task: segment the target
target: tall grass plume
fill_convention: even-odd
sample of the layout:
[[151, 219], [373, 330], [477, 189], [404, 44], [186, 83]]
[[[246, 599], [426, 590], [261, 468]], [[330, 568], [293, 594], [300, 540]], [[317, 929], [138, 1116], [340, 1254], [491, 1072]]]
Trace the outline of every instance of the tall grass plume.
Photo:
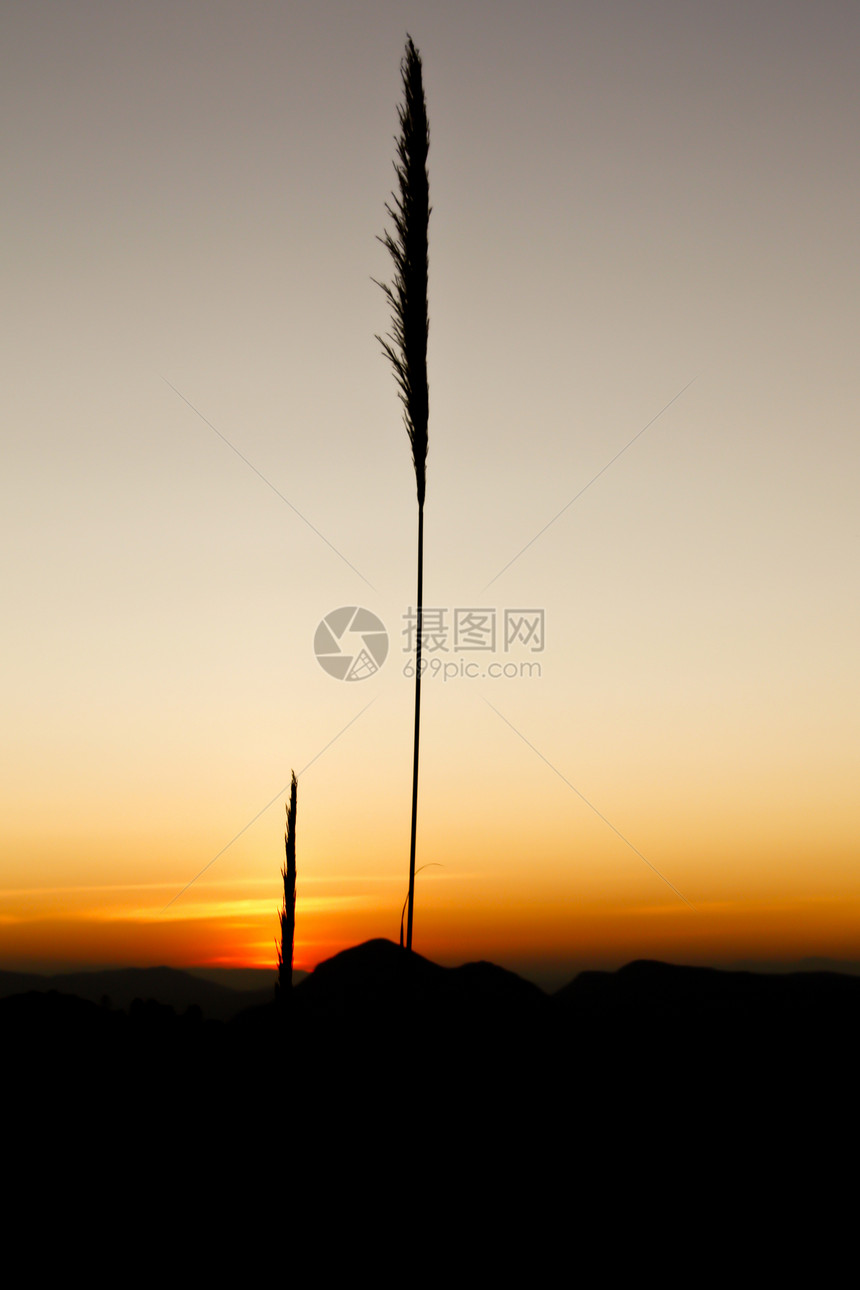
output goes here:
[[418, 556], [416, 613], [416, 659], [412, 802], [406, 948], [412, 949], [417, 813], [423, 598], [423, 524], [428, 443], [429, 395], [427, 371], [428, 309], [428, 263], [429, 185], [427, 166], [429, 131], [423, 85], [422, 61], [410, 36], [401, 65], [404, 99], [399, 111], [400, 135], [397, 141], [397, 191], [385, 208], [395, 227], [379, 239], [389, 252], [395, 269], [391, 285], [379, 283], [392, 309], [392, 323], [389, 338], [377, 337], [395, 373], [415, 470], [418, 506]]

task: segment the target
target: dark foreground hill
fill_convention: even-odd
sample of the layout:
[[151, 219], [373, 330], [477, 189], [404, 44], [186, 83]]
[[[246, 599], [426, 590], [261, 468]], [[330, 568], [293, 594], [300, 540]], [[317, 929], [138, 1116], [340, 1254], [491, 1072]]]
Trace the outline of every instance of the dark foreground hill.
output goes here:
[[[65, 1204], [72, 1189], [85, 1203], [94, 1184], [136, 1213], [186, 1213], [199, 1196], [198, 1219], [213, 1249], [238, 1197], [292, 1197], [282, 1215], [301, 1213], [327, 1259], [338, 1242], [330, 1215], [362, 1214], [361, 1258], [379, 1261], [374, 1233], [394, 1214], [463, 1227], [499, 1252], [528, 1215], [529, 1227], [599, 1243], [606, 1267], [640, 1267], [643, 1249], [626, 1235], [646, 1215], [657, 1238], [687, 1252], [722, 1220], [725, 1197], [745, 1194], [759, 1221], [774, 1208], [774, 1174], [791, 1181], [830, 1168], [824, 1154], [841, 1148], [856, 1121], [857, 1038], [860, 1027], [860, 980], [827, 973], [769, 977], [635, 962], [615, 973], [584, 973], [554, 997], [490, 963], [446, 969], [384, 941], [372, 941], [324, 962], [284, 1000], [250, 1007], [228, 1023], [140, 997], [125, 1010], [54, 991], [27, 992], [0, 1000], [4, 1109], [17, 1159], [8, 1176], [31, 1178], [33, 1197], [41, 1194], [46, 1169]], [[83, 1161], [88, 1181], [82, 1191], [73, 1181]]]
[[180, 1082], [202, 1071], [235, 1072], [240, 1079], [267, 1065], [288, 1067], [294, 1080], [318, 1091], [342, 1082], [346, 1070], [358, 1083], [387, 1079], [393, 1064], [408, 1062], [431, 1080], [485, 1081], [493, 1086], [539, 1084], [546, 1099], [563, 1097], [570, 1079], [594, 1085], [595, 1095], [682, 1069], [695, 1069], [699, 1081], [714, 1084], [724, 1072], [817, 1079], [825, 1067], [835, 1074], [854, 1065], [860, 1028], [860, 979], [835, 973], [757, 974], [636, 962], [616, 972], [584, 972], [552, 997], [518, 976], [487, 962], [447, 969], [379, 939], [350, 949], [321, 964], [283, 1000], [268, 992], [247, 997], [249, 1005], [225, 1022], [241, 997], [211, 983], [197, 981], [192, 1005], [186, 975], [165, 969], [114, 974], [110, 982], [122, 1009], [63, 991], [27, 991], [0, 1000], [0, 1035], [12, 1069], [42, 1070], [61, 1062], [67, 1075], [97, 1062], [102, 1070], [115, 1067], [118, 1079], [134, 1083], [155, 1067]]
[[377, 1042], [401, 1043], [405, 1037], [432, 1034], [435, 1043], [479, 1049], [478, 1039], [503, 1036], [512, 1041], [527, 1031], [535, 1042], [577, 1046], [577, 1035], [601, 1033], [606, 1043], [646, 1031], [679, 1038], [709, 1035], [727, 1043], [756, 1043], [765, 1032], [773, 1041], [815, 1034], [835, 1044], [854, 1039], [860, 1019], [860, 977], [825, 971], [775, 974], [683, 967], [648, 961], [634, 962], [615, 972], [585, 971], [552, 996], [515, 974], [485, 961], [446, 969], [415, 953], [407, 954], [389, 940], [374, 940], [342, 952], [321, 964], [278, 1003], [273, 989], [239, 992], [170, 968], [132, 969], [72, 974], [50, 978], [0, 972], [0, 1030], [33, 1044], [51, 1043], [53, 1016], [66, 1032], [68, 1017], [74, 1014], [88, 1033], [132, 1037], [139, 1028], [148, 1033], [157, 1014], [162, 1030], [220, 1032], [223, 1044], [247, 1045], [255, 1034], [282, 1039], [293, 1031], [310, 1032], [323, 1046], [336, 1045], [341, 1034], [352, 1044], [365, 1031]]

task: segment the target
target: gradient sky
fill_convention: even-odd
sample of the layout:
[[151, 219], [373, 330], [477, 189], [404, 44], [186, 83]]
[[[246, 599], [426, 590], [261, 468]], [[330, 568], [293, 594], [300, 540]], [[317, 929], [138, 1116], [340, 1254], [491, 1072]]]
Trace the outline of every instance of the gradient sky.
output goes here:
[[[540, 976], [647, 956], [711, 963], [820, 954], [860, 959], [858, 612], [858, 141], [860, 9], [853, 3], [333, 3], [7, 3], [2, 16], [0, 116], [5, 161], [2, 529], [3, 771], [0, 966], [273, 963], [289, 770], [299, 773], [297, 965], [374, 935], [397, 938], [408, 869], [412, 711], [403, 618], [414, 601], [416, 486], [393, 380], [374, 338], [390, 321], [375, 279], [390, 277], [383, 246], [406, 31], [422, 52], [431, 132], [430, 417], [425, 560], [426, 606], [504, 610], [544, 610], [544, 651], [438, 652], [448, 664], [540, 662], [540, 676], [428, 678], [423, 694], [418, 865], [414, 947], [444, 963], [486, 957]], [[363, 605], [386, 623], [392, 648], [380, 673], [356, 684], [333, 681], [313, 656], [314, 629], [331, 609]]]

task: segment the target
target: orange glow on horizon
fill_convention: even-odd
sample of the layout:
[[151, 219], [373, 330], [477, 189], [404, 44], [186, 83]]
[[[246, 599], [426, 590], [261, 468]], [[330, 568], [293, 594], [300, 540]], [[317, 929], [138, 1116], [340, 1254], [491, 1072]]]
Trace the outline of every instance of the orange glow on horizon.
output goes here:
[[[744, 960], [778, 963], [812, 957], [860, 961], [860, 900], [790, 898], [741, 902], [715, 901], [690, 909], [672, 896], [651, 905], [537, 900], [527, 907], [485, 900], [478, 917], [475, 904], [452, 903], [425, 893], [425, 901], [416, 905], [415, 948], [422, 955], [448, 966], [483, 958], [508, 966], [570, 965], [571, 973], [584, 967], [615, 967], [638, 957], [716, 966]], [[136, 911], [67, 911], [64, 916], [3, 913], [3, 968], [44, 971], [103, 966], [248, 967], [277, 969], [277, 918], [270, 902], [249, 902], [245, 912], [237, 912], [236, 902], [226, 901], [222, 914], [207, 903], [207, 917], [171, 910], [160, 916]], [[305, 910], [299, 901], [294, 968], [306, 971], [345, 948], [379, 936], [397, 942], [399, 911], [393, 902], [315, 898]]]

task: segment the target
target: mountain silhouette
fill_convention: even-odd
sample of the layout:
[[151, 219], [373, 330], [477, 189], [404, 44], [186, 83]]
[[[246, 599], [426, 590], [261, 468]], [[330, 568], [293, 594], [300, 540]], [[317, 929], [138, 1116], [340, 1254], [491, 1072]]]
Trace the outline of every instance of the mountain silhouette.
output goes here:
[[271, 996], [275, 973], [261, 975], [270, 978], [257, 990], [236, 989], [205, 979], [187, 971], [162, 966], [146, 968], [102, 969], [57, 974], [46, 976], [32, 973], [0, 972], [0, 999], [30, 991], [42, 992], [53, 991], [75, 996], [99, 1004], [106, 999], [112, 1007], [127, 1009], [135, 999], [151, 999], [182, 1012], [191, 1007], [199, 1007], [204, 1016], [228, 1022], [243, 1009], [267, 1001]]
[[469, 963], [455, 968], [445, 968], [413, 952], [407, 952], [389, 940], [377, 939], [346, 950], [321, 963], [295, 991], [303, 1006], [316, 1012], [337, 1013], [374, 1012], [409, 1005], [420, 1009], [442, 1007], [472, 1011], [487, 1011], [527, 1005], [537, 1006], [547, 998], [538, 987], [513, 973], [488, 962]]

